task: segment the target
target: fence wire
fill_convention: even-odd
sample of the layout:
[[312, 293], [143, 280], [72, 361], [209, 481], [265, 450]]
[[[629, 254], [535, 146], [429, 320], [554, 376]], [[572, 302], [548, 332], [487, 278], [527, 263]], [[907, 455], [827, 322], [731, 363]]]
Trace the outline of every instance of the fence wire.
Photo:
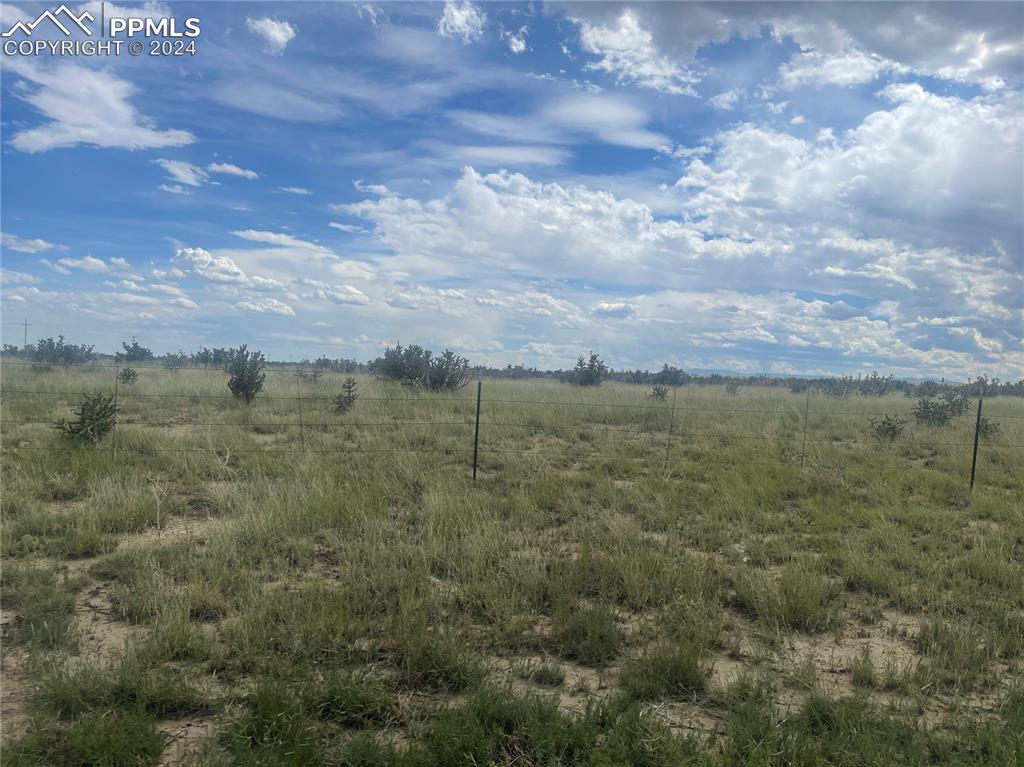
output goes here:
[[[599, 402], [580, 400], [489, 398], [462, 396], [359, 396], [358, 403], [436, 405], [450, 410], [454, 402], [478, 408], [457, 419], [428, 419], [302, 420], [316, 404], [333, 400], [333, 396], [302, 393], [298, 377], [295, 395], [263, 394], [257, 400], [271, 403], [296, 402], [296, 411], [284, 413], [285, 420], [208, 420], [156, 419], [124, 414], [128, 403], [191, 400], [233, 401], [233, 394], [140, 392], [120, 388], [118, 404], [123, 410], [113, 433], [122, 441], [92, 448], [99, 451], [174, 454], [252, 455], [257, 454], [430, 454], [452, 456], [472, 452], [475, 477], [479, 455], [516, 456], [554, 461], [580, 458], [575, 447], [586, 446], [582, 457], [589, 459], [646, 462], [659, 469], [688, 459], [683, 450], [694, 448], [693, 439], [712, 452], [733, 441], [748, 444], [758, 453], [734, 462], [715, 455], [703, 456], [718, 466], [822, 467], [843, 471], [843, 465], [828, 463], [808, 454], [807, 445], [822, 445], [830, 448], [879, 447], [880, 440], [819, 435], [810, 425], [811, 417], [834, 416], [865, 419], [914, 415], [910, 412], [809, 409], [809, 402], [786, 408], [713, 407], [675, 402], [651, 403]], [[351, 436], [365, 430], [393, 434], [399, 430], [420, 429], [454, 440], [467, 438], [464, 430], [470, 428], [483, 440], [477, 445], [438, 444], [413, 447], [363, 447]], [[765, 415], [794, 417], [784, 433], [694, 428], [693, 414], [720, 415], [725, 423], [733, 416]], [[1024, 443], [1000, 439], [988, 442], [978, 439], [981, 419], [975, 411], [952, 416], [956, 423], [971, 420], [971, 440], [921, 440], [921, 447], [957, 448], [976, 465], [975, 450], [1024, 449]], [[219, 429], [237, 429], [276, 434], [298, 431], [300, 445], [293, 447], [268, 446], [234, 449], [216, 445], [212, 433]], [[173, 428], [190, 428], [207, 433], [207, 447], [162, 447], [132, 444], [131, 437], [141, 429]], [[0, 398], [6, 406], [8, 398], [35, 397], [51, 398], [68, 404], [83, 393], [79, 390], [1, 388]], [[534, 408], [579, 408], [606, 414], [569, 424], [551, 423], [548, 415], [526, 416]], [[23, 444], [19, 436], [6, 435], [0, 445], [2, 452], [33, 451], [67, 452], [79, 449], [55, 444]], [[19, 417], [0, 417], [0, 426], [53, 426], [56, 417]], [[326, 447], [306, 440], [326, 432], [357, 443]], [[554, 447], [521, 447], [521, 439], [545, 435], [564, 441]], [[618, 412], [643, 415], [641, 422], [622, 425], [600, 422]], [[988, 423], [1014, 422], [1024, 418], [1022, 414], [983, 415]], [[628, 454], [629, 447], [658, 450], [659, 454]], [[780, 460], [764, 460], [775, 446], [783, 452]], [[564, 442], [565, 435], [580, 437], [572, 443]], [[123, 366], [96, 364], [95, 368], [119, 368]]]

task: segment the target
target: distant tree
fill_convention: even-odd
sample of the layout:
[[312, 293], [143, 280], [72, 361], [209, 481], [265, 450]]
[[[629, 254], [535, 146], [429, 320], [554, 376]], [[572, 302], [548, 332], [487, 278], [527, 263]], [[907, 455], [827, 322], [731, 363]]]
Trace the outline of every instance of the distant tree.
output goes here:
[[228, 386], [233, 395], [247, 404], [251, 403], [262, 389], [265, 381], [265, 374], [264, 369], [266, 361], [262, 353], [257, 351], [249, 352], [246, 344], [235, 349], [229, 350], [229, 357], [225, 370], [229, 377]]
[[90, 345], [86, 346], [67, 343], [61, 334], [55, 341], [52, 337], [39, 340], [35, 345], [29, 345], [26, 349], [30, 354], [32, 361], [42, 365], [55, 364], [65, 366], [80, 365], [95, 359], [94, 346]]
[[117, 376], [118, 382], [126, 386], [130, 386], [137, 382], [139, 375], [135, 369], [130, 367], [125, 367], [120, 370]]
[[596, 352], [591, 351], [588, 358], [580, 355], [575, 366], [569, 373], [567, 377], [568, 382], [580, 386], [599, 386], [609, 372], [608, 368]]
[[140, 362], [154, 360], [154, 353], [148, 348], [141, 346], [134, 338], [131, 345], [125, 342], [122, 342], [123, 351], [116, 354], [115, 358], [120, 361], [131, 362]]
[[404, 347], [399, 343], [394, 347], [387, 347], [383, 356], [371, 363], [371, 368], [384, 380], [397, 382], [406, 386], [422, 387], [434, 391], [452, 391], [460, 389], [466, 385], [472, 377], [467, 359], [447, 350], [442, 355], [434, 356], [432, 352], [417, 345], [411, 345]]
[[660, 371], [653, 376], [653, 383], [668, 386], [677, 386], [685, 384], [690, 376], [685, 371], [665, 363]]
[[212, 351], [206, 347], [202, 347], [197, 351], [192, 353], [190, 356], [192, 363], [197, 366], [208, 367], [212, 364], [214, 364], [214, 359]]
[[161, 363], [164, 368], [175, 369], [185, 367], [189, 361], [189, 356], [180, 350], [176, 352], [167, 353], [161, 357]]

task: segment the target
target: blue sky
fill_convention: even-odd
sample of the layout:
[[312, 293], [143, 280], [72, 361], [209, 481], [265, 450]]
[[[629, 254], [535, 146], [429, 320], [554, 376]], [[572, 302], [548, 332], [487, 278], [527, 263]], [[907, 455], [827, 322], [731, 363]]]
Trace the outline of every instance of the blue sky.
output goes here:
[[[2, 57], [2, 341], [20, 344], [25, 316], [34, 337], [59, 334], [111, 351], [132, 334], [159, 352], [248, 343], [282, 359], [324, 355], [370, 359], [395, 340], [457, 350], [476, 362], [562, 367], [593, 348], [615, 367], [679, 367], [777, 373], [841, 373], [875, 369], [906, 375], [1024, 377], [1022, 4], [716, 4], [264, 3], [105, 4], [106, 15], [199, 17], [203, 26], [195, 57]], [[3, 3], [2, 26], [37, 16], [47, 5]]]

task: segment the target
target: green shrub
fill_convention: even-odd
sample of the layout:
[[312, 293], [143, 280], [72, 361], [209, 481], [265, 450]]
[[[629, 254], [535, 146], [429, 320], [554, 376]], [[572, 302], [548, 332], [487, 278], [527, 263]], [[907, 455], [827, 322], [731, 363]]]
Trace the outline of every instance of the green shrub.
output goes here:
[[130, 386], [134, 384], [138, 381], [139, 375], [135, 369], [130, 367], [125, 367], [118, 372], [117, 379], [119, 383], [125, 386]]
[[347, 377], [342, 386], [342, 392], [334, 396], [331, 402], [331, 408], [334, 413], [338, 415], [344, 415], [353, 409], [359, 396], [357, 390], [357, 383], [355, 379], [351, 377]]
[[601, 605], [588, 609], [582, 609], [563, 607], [555, 612], [552, 623], [552, 637], [556, 647], [563, 656], [577, 661], [586, 666], [602, 666], [618, 655], [622, 641], [622, 634], [611, 611]]
[[74, 410], [75, 420], [71, 421], [61, 419], [54, 426], [72, 446], [79, 447], [96, 444], [115, 428], [118, 409], [114, 402], [113, 394], [96, 393], [83, 395]]
[[668, 696], [690, 696], [705, 690], [711, 669], [703, 646], [696, 642], [662, 643], [650, 649], [637, 659], [628, 664], [622, 672], [620, 683], [625, 693], [632, 698], [639, 700], [648, 700]]
[[574, 368], [563, 376], [563, 380], [576, 386], [599, 386], [608, 374], [609, 369], [597, 353], [591, 351], [588, 359], [580, 355]]
[[402, 346], [386, 347], [384, 356], [372, 362], [370, 366], [381, 379], [399, 383], [405, 386], [420, 387], [433, 391], [456, 391], [467, 385], [472, 378], [468, 360], [447, 350], [443, 354], [435, 356], [432, 352], [417, 345]]
[[902, 438], [905, 432], [908, 420], [898, 415], [892, 416], [885, 414], [882, 419], [869, 418], [872, 436], [877, 440], [882, 441], [894, 442]]
[[245, 344], [238, 348], [231, 350], [225, 370], [229, 377], [228, 387], [236, 398], [250, 404], [262, 389], [265, 381], [265, 358], [261, 352], [249, 352]]

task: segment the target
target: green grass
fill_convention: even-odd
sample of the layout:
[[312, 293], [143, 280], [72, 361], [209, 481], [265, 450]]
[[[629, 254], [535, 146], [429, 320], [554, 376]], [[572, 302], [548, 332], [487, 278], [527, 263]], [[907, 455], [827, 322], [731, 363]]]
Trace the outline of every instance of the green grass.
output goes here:
[[[116, 460], [107, 441], [96, 450], [62, 451], [49, 425], [12, 424], [2, 436], [3, 451], [2, 589], [5, 671], [22, 691], [19, 728], [5, 735], [4, 764], [153, 764], [165, 745], [157, 726], [187, 718], [211, 732], [196, 763], [404, 765], [754, 765], [1011, 764], [1020, 752], [1024, 666], [1024, 559], [1024, 478], [1019, 471], [1024, 418], [1005, 419], [1002, 437], [981, 447], [978, 487], [966, 492], [969, 454], [947, 443], [970, 442], [968, 419], [937, 430], [912, 425], [907, 437], [890, 445], [870, 440], [868, 414], [910, 408], [902, 396], [835, 400], [812, 393], [806, 457], [800, 462], [804, 396], [769, 388], [682, 387], [666, 462], [669, 408], [644, 398], [646, 388], [617, 384], [584, 391], [549, 381], [485, 381], [478, 481], [468, 478], [474, 397], [424, 395], [360, 376], [361, 398], [352, 413], [336, 417], [326, 406], [341, 376], [302, 384], [304, 432], [298, 431], [294, 376], [270, 372], [265, 395], [247, 409], [229, 399], [220, 372], [144, 370], [123, 403]], [[106, 369], [5, 370], [4, 389], [73, 392], [103, 388]], [[74, 397], [3, 396], [3, 418], [52, 420], [67, 414]], [[1002, 396], [984, 404], [988, 415], [1024, 415], [1024, 401]], [[98, 628], [134, 637], [126, 649], [110, 641], [94, 659]], [[897, 654], [861, 652], [864, 641], [892, 644]]]

